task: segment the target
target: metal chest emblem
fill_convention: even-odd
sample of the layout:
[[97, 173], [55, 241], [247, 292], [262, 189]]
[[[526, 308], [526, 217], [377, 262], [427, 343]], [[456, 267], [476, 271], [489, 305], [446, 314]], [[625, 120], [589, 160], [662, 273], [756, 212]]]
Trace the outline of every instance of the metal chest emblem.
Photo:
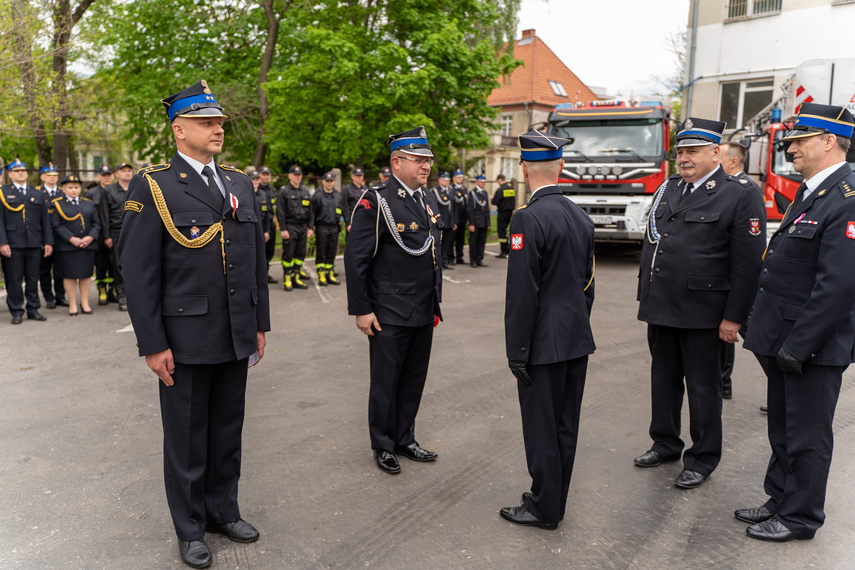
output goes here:
[[186, 173], [182, 172], [180, 173], [179, 174], [180, 178], [185, 179], [189, 176]]
[[190, 231], [190, 237], [194, 239], [199, 237], [200, 235], [200, 231], [198, 227], [197, 226], [193, 226]]
[[34, 197], [30, 197], [30, 201], [33, 202], [35, 202], [35, 198]]
[[826, 192], [827, 191], [826, 189], [822, 189], [818, 194], [818, 196], [823, 196]]
[[231, 181], [231, 179], [229, 175], [225, 175], [225, 178], [230, 181]]
[[716, 184], [715, 180], [710, 180], [705, 184], [705, 188], [710, 189], [711, 189], [715, 188]]
[[792, 225], [787, 232], [791, 234], [795, 232], [796, 228], [795, 225]]
[[419, 228], [418, 224], [416, 222], [412, 222], [409, 227], [413, 231], [417, 231]]
[[400, 199], [401, 198], [405, 198], [407, 194], [405, 190], [403, 189], [398, 189], [397, 193]]
[[396, 226], [397, 231], [400, 233], [404, 232], [406, 228], [405, 224], [401, 223], [397, 223]]

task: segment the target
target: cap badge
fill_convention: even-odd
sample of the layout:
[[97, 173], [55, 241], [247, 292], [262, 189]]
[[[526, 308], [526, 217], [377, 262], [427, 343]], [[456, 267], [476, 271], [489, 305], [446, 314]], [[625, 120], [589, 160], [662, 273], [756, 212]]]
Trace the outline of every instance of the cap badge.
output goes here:
[[692, 129], [694, 125], [693, 124], [692, 120], [689, 118], [685, 121], [684, 126], [684, 127], [687, 131], [688, 130]]
[[207, 95], [213, 94], [212, 93], [208, 86], [206, 81], [205, 80], [201, 80], [201, 84], [203, 88], [203, 92]]

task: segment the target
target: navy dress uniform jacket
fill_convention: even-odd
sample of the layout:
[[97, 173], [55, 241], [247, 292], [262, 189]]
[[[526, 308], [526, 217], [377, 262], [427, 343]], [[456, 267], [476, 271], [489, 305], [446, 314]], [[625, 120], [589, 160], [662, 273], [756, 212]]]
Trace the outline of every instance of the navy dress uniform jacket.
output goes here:
[[440, 229], [452, 229], [455, 224], [453, 213], [453, 200], [451, 187], [444, 189], [440, 186], [436, 186], [430, 190], [437, 205], [436, 215], [437, 224]]
[[843, 165], [801, 203], [792, 205], [778, 230], [769, 242], [744, 348], [774, 358], [782, 347], [801, 361], [824, 366], [846, 366], [855, 361], [855, 288], [852, 284], [851, 268], [855, 266], [855, 177], [849, 165]]
[[469, 223], [477, 228], [488, 228], [490, 224], [489, 196], [485, 190], [476, 186], [470, 190], [467, 205], [467, 216]]
[[13, 184], [3, 186], [0, 190], [2, 194], [2, 215], [0, 215], [0, 245], [8, 245], [12, 248], [40, 248], [46, 245], [53, 245], [54, 241], [49, 214], [49, 205], [44, 193], [34, 187], [27, 185], [23, 197], [18, 191]]
[[[348, 314], [359, 316], [373, 312], [381, 324], [415, 327], [434, 323], [435, 316], [441, 317], [439, 305], [441, 301], [441, 265], [436, 258], [440, 243], [440, 229], [393, 176], [387, 181], [369, 189], [357, 205], [353, 214], [351, 231], [344, 257], [347, 278]], [[384, 197], [396, 224], [392, 229], [409, 249], [421, 249], [430, 234], [435, 239], [429, 250], [420, 256], [413, 256], [400, 247], [378, 208], [378, 196]], [[424, 192], [425, 203], [436, 214], [437, 204], [429, 192]]]
[[81, 249], [72, 245], [69, 241], [72, 237], [83, 238], [90, 235], [94, 240], [84, 249], [89, 250], [98, 250], [98, 240], [101, 228], [100, 221], [95, 205], [88, 198], [78, 198], [78, 205], [74, 205], [67, 197], [63, 196], [54, 199], [51, 203], [51, 219], [55, 240], [55, 251], [75, 251]]
[[539, 189], [526, 206], [519, 209], [511, 220], [511, 249], [508, 266], [505, 320], [506, 348], [508, 360], [524, 361], [531, 365], [551, 364], [570, 360], [593, 353], [595, 348], [589, 317], [594, 298], [593, 270], [594, 258], [594, 224], [588, 215], [562, 194], [560, 188], [556, 185]]
[[[247, 358], [257, 351], [257, 332], [270, 330], [267, 272], [261, 220], [250, 179], [241, 172], [217, 166], [217, 173], [225, 188], [225, 199], [222, 210], [218, 209], [208, 186], [192, 167], [176, 153], [170, 164], [148, 167], [135, 176], [130, 183], [119, 247], [128, 298], [128, 306], [138, 343], [140, 357], [171, 348], [175, 361], [187, 364], [211, 364]], [[222, 244], [219, 235], [200, 248], [184, 247], [168, 232], [155, 203], [149, 183], [141, 174], [147, 174], [160, 186], [172, 224], [188, 240], [202, 234], [211, 226], [223, 220]], [[231, 210], [230, 193], [238, 200], [237, 210]]]
[[637, 318], [650, 324], [677, 328], [702, 329], [718, 328], [723, 319], [746, 325], [756, 289], [765, 241], [765, 214], [763, 201], [757, 191], [743, 185], [719, 167], [712, 176], [699, 188], [679, 202], [686, 184], [678, 174], [670, 178], [655, 212], [651, 212], [661, 238], [658, 248], [647, 239], [643, 242], [638, 289], [639, 310]]

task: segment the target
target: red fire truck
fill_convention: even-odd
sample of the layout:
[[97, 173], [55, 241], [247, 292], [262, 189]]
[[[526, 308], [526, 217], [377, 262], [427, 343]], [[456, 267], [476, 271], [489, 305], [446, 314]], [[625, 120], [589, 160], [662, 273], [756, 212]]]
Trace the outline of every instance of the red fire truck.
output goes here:
[[565, 167], [559, 178], [559, 184], [566, 195], [590, 215], [595, 224], [595, 236], [597, 240], [641, 241], [644, 236], [646, 219], [655, 192], [668, 176], [670, 109], [658, 101], [607, 100], [573, 104], [558, 104], [551, 113], [546, 126], [548, 134], [573, 139], [573, 143], [564, 147]]

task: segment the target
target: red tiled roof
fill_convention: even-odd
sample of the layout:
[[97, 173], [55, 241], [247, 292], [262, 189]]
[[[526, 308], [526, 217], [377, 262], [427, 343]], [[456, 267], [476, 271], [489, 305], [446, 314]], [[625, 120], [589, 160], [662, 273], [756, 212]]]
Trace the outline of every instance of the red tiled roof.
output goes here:
[[[487, 102], [489, 106], [503, 106], [521, 103], [538, 103], [550, 106], [560, 103], [597, 100], [598, 98], [554, 53], [541, 39], [534, 34], [534, 30], [524, 30], [522, 39], [515, 42], [513, 55], [517, 59], [522, 60], [523, 64], [516, 68], [509, 77], [499, 79], [501, 86], [494, 89], [488, 97]], [[550, 80], [560, 82], [567, 93], [567, 97], [556, 95], [549, 83]]]

